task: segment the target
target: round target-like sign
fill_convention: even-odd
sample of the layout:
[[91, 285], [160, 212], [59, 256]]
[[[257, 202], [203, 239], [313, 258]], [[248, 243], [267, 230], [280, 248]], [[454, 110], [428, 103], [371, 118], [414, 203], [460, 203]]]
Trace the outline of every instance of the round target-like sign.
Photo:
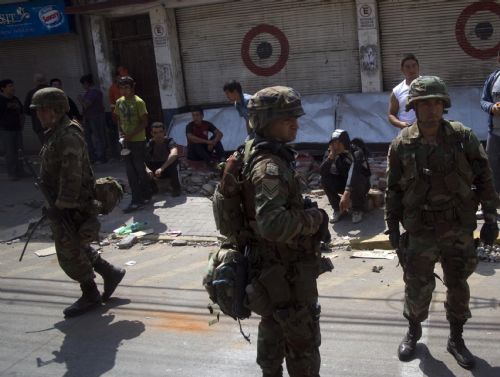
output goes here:
[[285, 65], [288, 59], [289, 51], [289, 44], [285, 35], [281, 30], [274, 26], [265, 24], [261, 24], [248, 31], [244, 37], [241, 47], [241, 56], [246, 67], [253, 73], [259, 76], [271, 76], [279, 72]]
[[488, 59], [495, 56], [500, 48], [500, 6], [497, 2], [488, 1], [486, 2], [476, 2], [466, 7], [459, 16], [456, 23], [455, 33], [457, 41], [461, 48], [469, 55], [478, 59]]

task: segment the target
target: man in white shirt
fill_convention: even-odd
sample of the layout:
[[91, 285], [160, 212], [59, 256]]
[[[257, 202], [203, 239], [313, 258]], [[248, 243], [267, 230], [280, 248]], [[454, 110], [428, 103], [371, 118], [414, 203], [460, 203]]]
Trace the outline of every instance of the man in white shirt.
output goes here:
[[416, 119], [415, 113], [413, 109], [406, 111], [405, 110], [409, 87], [412, 81], [418, 77], [419, 77], [419, 62], [415, 55], [410, 53], [403, 56], [401, 60], [401, 70], [405, 78], [404, 80], [394, 87], [390, 95], [388, 119], [391, 124], [397, 128], [402, 129], [414, 123]]

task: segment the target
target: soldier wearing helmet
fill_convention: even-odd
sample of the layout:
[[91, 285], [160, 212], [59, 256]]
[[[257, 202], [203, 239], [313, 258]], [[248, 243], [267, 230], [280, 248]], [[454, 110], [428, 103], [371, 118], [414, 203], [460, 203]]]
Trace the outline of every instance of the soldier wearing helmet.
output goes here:
[[371, 174], [367, 158], [367, 151], [363, 141], [360, 139], [356, 139], [351, 142], [349, 135], [345, 130], [337, 129], [332, 134], [328, 147], [328, 151], [326, 156], [320, 167], [322, 185], [333, 209], [333, 214], [330, 223], [336, 223], [341, 219], [342, 215], [346, 213], [352, 205], [352, 223], [359, 223], [362, 219], [363, 211], [370, 186], [370, 178]]
[[[61, 89], [48, 87], [39, 90], [33, 95], [31, 108], [35, 110], [39, 120], [46, 131], [46, 141], [41, 152], [41, 162], [40, 177], [45, 190], [51, 197], [54, 206], [46, 209], [46, 214], [50, 221], [58, 259], [60, 266], [69, 277], [81, 284], [82, 295], [76, 302], [62, 311], [66, 317], [73, 317], [82, 314], [106, 301], [110, 297], [125, 274], [125, 270], [116, 268], [103, 259], [96, 251], [90, 247], [90, 243], [98, 240], [100, 224], [97, 218], [99, 204], [96, 200], [95, 181], [84, 139], [83, 131], [78, 123], [69, 119], [66, 114], [69, 109], [67, 97]], [[94, 271], [101, 275], [104, 281], [104, 291], [102, 297], [94, 280]], [[70, 229], [72, 234], [68, 234]]]
[[[385, 217], [392, 246], [398, 250], [404, 273], [405, 289], [404, 315], [409, 322], [409, 328], [398, 348], [399, 360], [406, 361], [412, 359], [418, 341], [422, 334], [421, 324], [428, 316], [429, 307], [435, 285], [434, 270], [435, 263], [440, 259], [447, 291], [445, 307], [450, 330], [447, 348], [462, 368], [472, 369], [475, 363], [473, 355], [466, 347], [462, 338], [463, 326], [471, 316], [469, 308], [470, 295], [467, 280], [477, 266], [477, 258], [473, 235], [476, 225], [475, 213], [479, 202], [483, 208], [485, 223], [481, 228], [480, 237], [485, 244], [492, 244], [498, 236], [496, 205], [497, 200], [487, 156], [481, 144], [473, 132], [460, 123], [443, 119], [443, 113], [451, 104], [446, 85], [440, 78], [433, 76], [422, 76], [413, 81], [410, 86], [407, 107], [415, 110], [417, 122], [401, 131], [391, 144], [388, 155], [386, 206]], [[400, 223], [406, 231], [400, 238]]]
[[319, 376], [320, 362], [320, 331], [319, 324], [320, 310], [316, 280], [319, 273], [320, 254], [318, 248], [328, 229], [328, 216], [323, 210], [313, 207], [306, 208], [301, 192], [301, 185], [294, 169], [295, 153], [287, 144], [295, 139], [299, 127], [298, 118], [304, 114], [299, 94], [293, 88], [278, 86], [262, 89], [253, 95], [248, 104], [250, 127], [255, 131], [256, 137], [246, 143], [250, 155], [245, 157], [247, 164], [244, 169], [245, 181], [243, 192], [246, 219], [252, 228], [252, 233], [249, 251], [250, 282], [246, 289], [249, 309], [261, 316], [257, 347], [257, 361], [265, 377], [282, 377], [282, 362], [285, 358], [290, 376]]

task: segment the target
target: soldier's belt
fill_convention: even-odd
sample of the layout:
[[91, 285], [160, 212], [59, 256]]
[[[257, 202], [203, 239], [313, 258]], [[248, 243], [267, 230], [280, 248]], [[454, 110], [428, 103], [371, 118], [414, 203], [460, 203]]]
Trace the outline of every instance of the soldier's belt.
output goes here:
[[427, 224], [447, 222], [457, 219], [456, 209], [454, 207], [443, 210], [432, 211], [426, 210], [421, 210], [422, 221]]

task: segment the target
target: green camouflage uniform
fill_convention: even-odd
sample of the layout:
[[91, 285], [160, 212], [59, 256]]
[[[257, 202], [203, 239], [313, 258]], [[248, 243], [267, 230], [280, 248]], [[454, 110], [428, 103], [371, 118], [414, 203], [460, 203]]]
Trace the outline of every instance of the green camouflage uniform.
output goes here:
[[400, 222], [409, 234], [408, 242], [404, 250], [404, 258], [406, 265], [404, 273], [405, 289], [404, 316], [412, 322], [418, 323], [426, 320], [435, 285], [434, 270], [435, 263], [440, 260], [443, 268], [444, 282], [447, 287], [447, 296], [445, 304], [447, 319], [452, 323], [463, 323], [472, 316], [468, 307], [470, 295], [467, 279], [473, 272], [477, 264], [477, 259], [473, 237], [473, 232], [476, 227], [475, 214], [479, 201], [486, 216], [496, 216], [495, 195], [490, 168], [484, 149], [472, 131], [459, 123], [442, 120], [436, 145], [426, 143], [419, 130], [417, 123], [401, 131], [390, 147], [388, 157], [386, 204], [386, 221]]
[[77, 237], [71, 238], [58, 221], [51, 221], [51, 224], [58, 260], [61, 267], [69, 277], [79, 282], [89, 281], [94, 278], [93, 265], [98, 257], [98, 253], [89, 247], [90, 242], [97, 240], [100, 226], [94, 201], [95, 180], [85, 145], [83, 131], [77, 123], [64, 116], [56, 127], [47, 132], [47, 140], [41, 152], [41, 164], [40, 177], [48, 192], [53, 194], [53, 198], [57, 207], [67, 212], [75, 227]]
[[[320, 310], [316, 280], [319, 273], [319, 241], [314, 238], [322, 222], [322, 213], [316, 208], [305, 209], [301, 191], [301, 184], [294, 169], [295, 152], [284, 144], [264, 137], [255, 123], [258, 116], [252, 117], [252, 105], [260, 109], [259, 98], [274, 104], [286, 99], [296, 99], [301, 111], [288, 109], [289, 115], [297, 117], [303, 114], [300, 101], [293, 89], [280, 87], [262, 89], [249, 101], [250, 123], [257, 132], [252, 151], [256, 155], [247, 174], [248, 182], [244, 189], [245, 213], [248, 221], [254, 232], [249, 254], [251, 289], [247, 289], [248, 308], [262, 316], [258, 329], [257, 361], [266, 377], [281, 376], [284, 357], [289, 375], [293, 377], [319, 377], [320, 361], [319, 347], [321, 342], [319, 323]], [[287, 113], [271, 106], [265, 117], [260, 120], [273, 118], [277, 112], [282, 117]]]

